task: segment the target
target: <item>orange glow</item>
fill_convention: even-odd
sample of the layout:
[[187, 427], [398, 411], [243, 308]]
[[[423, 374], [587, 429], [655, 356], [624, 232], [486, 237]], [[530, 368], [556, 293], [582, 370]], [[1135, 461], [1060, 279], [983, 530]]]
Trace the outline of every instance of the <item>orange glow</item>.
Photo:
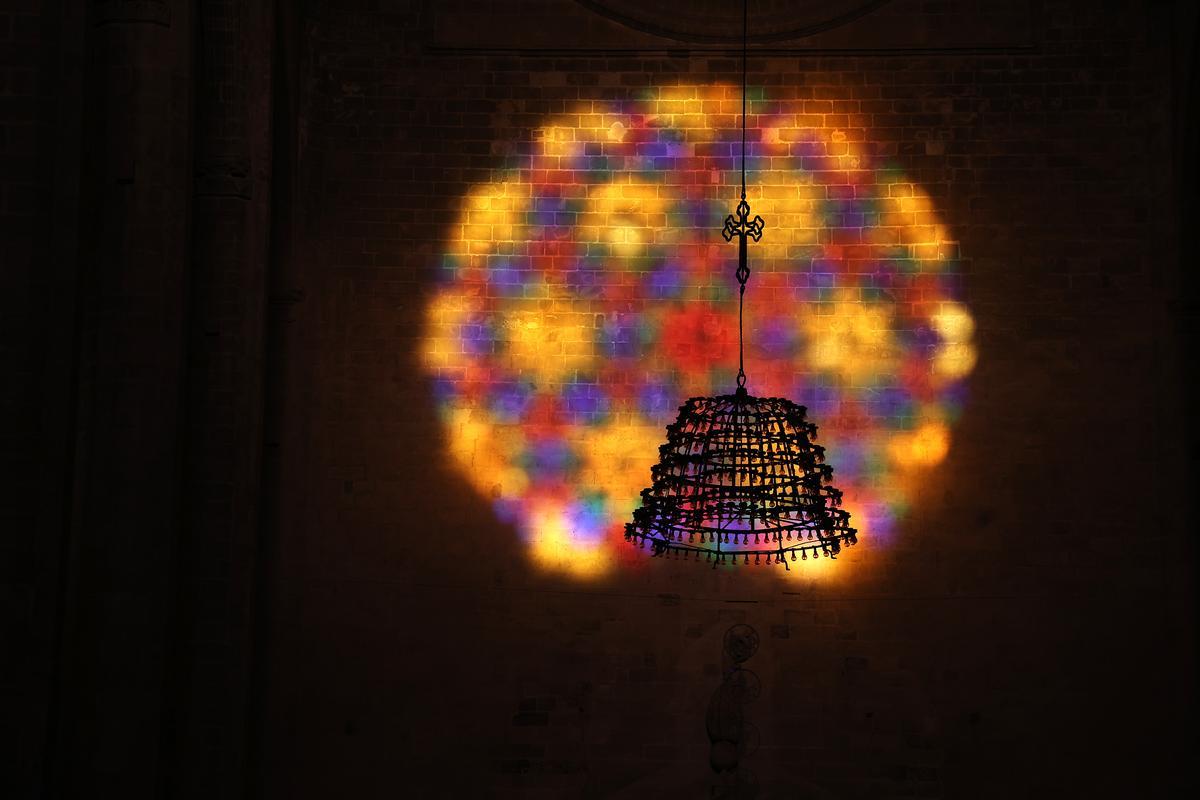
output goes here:
[[950, 440], [948, 428], [941, 422], [930, 422], [924, 424], [911, 433], [894, 436], [889, 444], [888, 450], [893, 462], [902, 467], [928, 467], [940, 463], [948, 453]]
[[[721, 223], [738, 199], [739, 86], [678, 86], [649, 91], [634, 101], [581, 101], [540, 123], [504, 168], [468, 193], [446, 231], [439, 286], [430, 296], [420, 357], [438, 399], [449, 459], [476, 492], [494, 503], [498, 517], [514, 523], [536, 568], [586, 581], [610, 573], [624, 547], [621, 533], [656, 462], [664, 428], [686, 397], [730, 392], [737, 356], [736, 248], [720, 239]], [[843, 563], [885, 543], [927, 469], [945, 460], [976, 356], [973, 317], [961, 299], [957, 246], [926, 191], [872, 153], [865, 119], [854, 113], [806, 114], [801, 100], [771, 99], [751, 87], [747, 172], [748, 200], [767, 223], [762, 242], [752, 246], [746, 309], [746, 368], [752, 393], [762, 396], [787, 396], [809, 407], [863, 542], [838, 558], [797, 561], [785, 578], [841, 579]]]

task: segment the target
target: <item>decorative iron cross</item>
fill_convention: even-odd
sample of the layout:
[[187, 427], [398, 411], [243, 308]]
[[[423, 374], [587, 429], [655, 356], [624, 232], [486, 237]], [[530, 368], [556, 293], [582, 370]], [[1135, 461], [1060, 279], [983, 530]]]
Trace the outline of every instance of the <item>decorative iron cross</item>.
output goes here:
[[739, 368], [737, 376], [738, 391], [743, 393], [746, 380], [744, 369], [744, 350], [742, 325], [743, 303], [746, 285], [750, 272], [747, 262], [747, 237], [752, 238], [756, 243], [761, 239], [764, 223], [761, 217], [756, 215], [751, 222], [749, 218], [750, 208], [745, 198], [744, 183], [741, 198], [736, 208], [737, 217], [731, 214], [726, 218], [722, 234], [726, 241], [731, 241], [735, 235], [739, 238], [739, 264], [736, 274], [740, 287], [739, 296]]
[[722, 234], [726, 241], [731, 241], [735, 236], [739, 237], [739, 265], [736, 275], [744, 295], [745, 285], [750, 273], [747, 263], [747, 236], [757, 242], [761, 239], [764, 223], [763, 219], [757, 215], [750, 221], [749, 216], [750, 208], [743, 194], [736, 209], [737, 217], [731, 214], [726, 218]]

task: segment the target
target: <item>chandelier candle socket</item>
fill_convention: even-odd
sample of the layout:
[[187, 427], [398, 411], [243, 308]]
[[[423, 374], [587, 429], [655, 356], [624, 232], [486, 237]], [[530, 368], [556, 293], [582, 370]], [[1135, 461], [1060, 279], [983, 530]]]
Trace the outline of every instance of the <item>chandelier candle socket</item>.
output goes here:
[[667, 427], [667, 442], [660, 447], [660, 460], [652, 469], [652, 486], [641, 492], [642, 503], [625, 529], [625, 538], [643, 548], [649, 543], [655, 557], [670, 554], [687, 559], [702, 554], [715, 567], [719, 564], [756, 563], [784, 563], [814, 556], [836, 557], [843, 546], [856, 543], [856, 530], [849, 526], [850, 514], [840, 507], [843, 493], [831, 485], [832, 468], [824, 462], [824, 448], [813, 443], [818, 427], [806, 420], [806, 408], [781, 398], [755, 398], [745, 389], [743, 317], [744, 295], [749, 276], [747, 240], [760, 241], [765, 223], [759, 215], [751, 219], [745, 184], [746, 5], [744, 0], [742, 100], [742, 187], [736, 214], [727, 216], [722, 233], [727, 242], [738, 237], [739, 329], [739, 361], [735, 394], [691, 398], [681, 407], [677, 420]]

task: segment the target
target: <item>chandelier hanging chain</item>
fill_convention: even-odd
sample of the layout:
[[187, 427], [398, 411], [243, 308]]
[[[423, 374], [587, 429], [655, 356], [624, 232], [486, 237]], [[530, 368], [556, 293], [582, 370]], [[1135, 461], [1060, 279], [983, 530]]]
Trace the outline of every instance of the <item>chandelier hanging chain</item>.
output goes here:
[[[742, 202], [746, 202], [746, 180], [745, 161], [746, 139], [746, 105], [748, 0], [743, 0], [743, 38], [742, 79], [741, 148], [740, 156], [741, 178], [741, 191], [740, 198]], [[743, 236], [740, 244], [739, 269], [737, 274], [739, 282], [739, 368], [737, 376], [737, 384], [740, 389], [745, 386], [744, 357], [743, 312], [746, 280], [749, 274], [746, 256], [745, 236]]]
[[761, 239], [764, 223], [761, 217], [756, 215], [752, 221], [749, 216], [750, 208], [746, 198], [746, 124], [747, 90], [748, 0], [743, 0], [742, 104], [741, 125], [741, 190], [740, 201], [736, 208], [736, 215], [727, 216], [722, 234], [726, 241], [731, 241], [735, 235], [739, 238], [739, 263], [736, 274], [739, 285], [739, 366], [736, 384], [740, 390], [745, 388], [743, 314], [746, 284], [750, 274], [748, 265], [747, 236], [757, 242]]
[[746, 107], [747, 59], [747, 44], [748, 0], [743, 0], [743, 30], [742, 75], [742, 98], [741, 131], [741, 200], [746, 200], [746, 175], [745, 171]]

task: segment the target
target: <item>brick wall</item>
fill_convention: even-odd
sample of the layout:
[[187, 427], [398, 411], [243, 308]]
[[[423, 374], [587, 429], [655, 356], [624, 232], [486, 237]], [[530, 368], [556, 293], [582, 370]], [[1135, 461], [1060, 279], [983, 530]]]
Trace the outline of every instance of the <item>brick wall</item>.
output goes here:
[[339, 3], [317, 7], [302, 22], [296, 246], [280, 270], [303, 300], [288, 308], [278, 543], [266, 782], [280, 796], [345, 792], [369, 796], [412, 786], [436, 796], [589, 797], [704, 796], [713, 782], [702, 713], [720, 678], [720, 634], [735, 621], [754, 624], [764, 643], [754, 662], [765, 689], [752, 714], [764, 744], [747, 762], [771, 796], [851, 797], [1168, 796], [1176, 782], [1188, 705], [1190, 546], [1185, 542], [1179, 398], [1170, 390], [1180, 358], [1164, 313], [1174, 290], [1169, 21], [1161, 8], [1045, 2], [1031, 12], [1032, 43], [963, 52], [774, 55], [752, 59], [749, 81], [821, 118], [812, 124], [859, 131], [867, 151], [889, 157], [927, 194], [960, 247], [963, 299], [974, 317], [978, 358], [945, 461], [922, 472], [890, 542], [844, 558], [840, 577], [786, 583], [663, 563], [585, 583], [532, 567], [517, 520], [497, 520], [492, 498], [455, 464], [420, 354], [429, 350], [424, 306], [437, 292], [464, 198], [518, 158], [548, 117], [632, 100], [648, 88], [736, 80], [736, 60], [708, 53], [475, 53], [427, 47], [432, 17], [396, 4]]
[[[751, 257], [747, 367], [752, 383], [808, 403], [864, 536], [834, 564], [799, 564], [788, 573], [648, 559], [619, 540], [620, 523], [677, 401], [731, 381], [735, 296], [719, 224], [736, 197], [737, 59], [720, 45], [671, 42], [564, 0], [498, 5], [351, 0], [250, 4], [106, 1], [94, 4], [24, 2], [0, 12], [0, 271], [2, 607], [0, 787], [15, 796], [140, 796], [731, 797], [711, 769], [706, 713], [729, 665], [721, 638], [738, 622], [755, 627], [760, 695], [746, 708], [761, 745], [743, 759], [765, 797], [1177, 797], [1186, 792], [1194, 721], [1194, 552], [1188, 536], [1195, 432], [1183, 391], [1196, 286], [1181, 257], [1194, 211], [1194, 13], [1184, 4], [895, 0], [862, 19], [797, 43], [769, 43], [751, 58], [751, 202], [769, 227]], [[870, 370], [834, 358], [823, 385], [812, 341], [848, 345]], [[558, 328], [520, 338], [495, 322], [517, 313]], [[771, 326], [791, 318], [812, 323], [790, 339]], [[783, 174], [803, 187], [784, 197], [770, 180]], [[884, 316], [840, 316], [850, 310], [886, 304]], [[656, 252], [689, 253], [674, 272]]]

